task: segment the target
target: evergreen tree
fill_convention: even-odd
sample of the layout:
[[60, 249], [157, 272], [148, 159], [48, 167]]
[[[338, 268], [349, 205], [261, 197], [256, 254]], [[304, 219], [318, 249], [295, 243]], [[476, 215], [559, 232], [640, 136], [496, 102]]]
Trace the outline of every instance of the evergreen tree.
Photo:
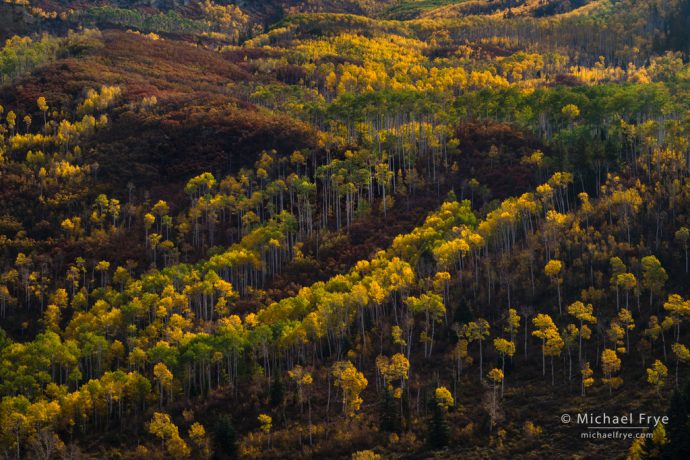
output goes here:
[[464, 297], [462, 297], [459, 303], [454, 312], [453, 319], [454, 322], [460, 324], [464, 324], [468, 323], [474, 319], [474, 316], [468, 303]]
[[688, 420], [688, 408], [690, 405], [690, 381], [686, 383], [682, 392], [674, 390], [667, 413], [669, 418], [667, 427], [668, 441], [662, 453], [662, 458], [666, 460], [685, 459], [690, 458], [690, 424]]
[[667, 32], [667, 47], [673, 50], [682, 52], [687, 55], [690, 54], [690, 37], [688, 34], [688, 27], [690, 27], [690, 0], [683, 0], [677, 7], [675, 12], [667, 20], [666, 28]]
[[685, 383], [682, 390], [682, 397], [685, 404], [685, 408], [689, 416], [690, 416], [690, 379], [685, 382]]
[[237, 435], [230, 416], [226, 415], [219, 418], [216, 424], [214, 432], [215, 452], [214, 458], [218, 459], [224, 459], [233, 458], [236, 452]]
[[407, 391], [403, 391], [402, 395], [401, 408], [401, 414], [400, 414], [402, 421], [404, 430], [408, 430], [411, 424], [411, 415], [412, 417], [411, 408], [409, 394]]
[[380, 430], [384, 432], [395, 432], [399, 430], [399, 419], [396, 408], [396, 403], [391, 392], [388, 388], [385, 387], [382, 401], [381, 401], [379, 422]]
[[448, 445], [450, 435], [444, 407], [434, 402], [432, 405], [432, 416], [429, 427], [428, 432], [427, 442], [430, 448], [435, 449], [440, 449]]
[[270, 389], [270, 402], [273, 407], [279, 406], [283, 402], [284, 394], [284, 390], [281, 377], [279, 371], [274, 372], [274, 377]]

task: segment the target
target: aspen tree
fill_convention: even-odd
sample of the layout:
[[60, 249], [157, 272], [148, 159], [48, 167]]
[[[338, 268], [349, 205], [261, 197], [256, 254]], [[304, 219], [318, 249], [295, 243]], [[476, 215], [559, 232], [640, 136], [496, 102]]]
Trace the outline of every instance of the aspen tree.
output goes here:
[[688, 273], [689, 271], [689, 266], [688, 253], [690, 238], [690, 230], [686, 227], [682, 227], [677, 231], [675, 233], [675, 239], [683, 248], [685, 256], [685, 272]]
[[47, 127], [47, 113], [49, 109], [46, 98], [43, 96], [41, 96], [37, 98], [37, 106], [39, 110], [43, 113], [44, 121], [44, 131]]
[[660, 262], [654, 255], [643, 257], [641, 261], [643, 269], [643, 286], [649, 291], [650, 295], [649, 299], [650, 307], [652, 306], [653, 298], [654, 295], [660, 295], [667, 280], [669, 279], [666, 271], [662, 266]]
[[489, 410], [491, 421], [491, 431], [495, 425], [498, 414], [498, 386], [503, 382], [504, 378], [504, 373], [499, 369], [495, 368], [490, 370], [487, 376], [492, 385], [492, 391], [490, 401], [490, 410]]
[[190, 427], [188, 431], [188, 435], [190, 439], [196, 448], [202, 459], [207, 459], [211, 457], [212, 453], [211, 445], [204, 426], [198, 422], [194, 422]]
[[602, 352], [601, 359], [602, 371], [604, 375], [602, 382], [608, 386], [611, 394], [613, 389], [616, 389], [621, 386], [623, 382], [623, 378], [614, 375], [620, 370], [621, 364], [621, 360], [617, 355], [615, 350], [610, 349], [606, 349]]
[[6, 120], [7, 124], [10, 129], [11, 135], [14, 135], [14, 132], [16, 125], [17, 116], [14, 111], [9, 111], [6, 116]]
[[467, 339], [468, 343], [476, 341], [479, 343], [480, 367], [479, 365], [480, 377], [480, 381], [483, 381], [483, 342], [490, 334], [490, 324], [484, 319], [480, 318], [475, 322], [471, 322], [463, 326], [461, 330], [461, 335]]
[[676, 331], [675, 336], [675, 340], [678, 341], [680, 337], [680, 326], [683, 320], [690, 317], [690, 300], [686, 300], [678, 294], [670, 294], [663, 306], [664, 310], [668, 311], [673, 319], [673, 323], [675, 326]]
[[[495, 338], [494, 341], [494, 348], [499, 352], [501, 356], [502, 364], [501, 372], [505, 375], [505, 359], [507, 355], [510, 359], [515, 354], [516, 348], [514, 342], [501, 338]], [[501, 381], [501, 397], [504, 393], [504, 387], [505, 377]]]
[[516, 309], [509, 307], [507, 320], [507, 324], [504, 330], [509, 333], [511, 342], [515, 343], [515, 339], [520, 327], [521, 318]]
[[303, 403], [306, 392], [307, 405], [308, 409], [309, 437], [310, 446], [313, 442], [312, 435], [312, 418], [311, 395], [310, 387], [313, 385], [313, 375], [301, 366], [298, 365], [287, 373], [296, 384], [298, 389], [298, 398], [300, 406], [300, 414], [303, 410]]
[[663, 423], [657, 423], [652, 432], [652, 439], [647, 438], [646, 445], [646, 449], [648, 458], [662, 458], [662, 454], [668, 442], [668, 440], [665, 427]]
[[620, 309], [620, 288], [621, 284], [618, 277], [622, 274], [626, 272], [627, 268], [623, 262], [618, 256], [610, 258], [610, 263], [612, 274], [610, 280], [610, 284], [615, 287], [616, 291], [616, 303], [617, 309]]
[[332, 374], [336, 379], [335, 385], [342, 389], [343, 413], [349, 417], [353, 417], [360, 408], [363, 401], [359, 394], [367, 387], [368, 382], [364, 375], [360, 372], [348, 361], [340, 361], [333, 364]]
[[165, 364], [159, 361], [154, 367], [153, 371], [155, 379], [158, 383], [159, 393], [159, 407], [163, 407], [163, 399], [165, 391], [169, 392], [168, 393], [168, 401], [171, 402], [172, 400], [172, 391], [173, 375]]
[[580, 336], [581, 332], [576, 325], [571, 323], [561, 330], [561, 336], [568, 354], [568, 380], [572, 380], [572, 349]]
[[564, 341], [559, 333], [557, 328], [551, 328], [546, 330], [546, 340], [544, 346], [544, 354], [551, 357], [552, 385], [555, 385], [554, 360], [554, 357], [559, 356], [561, 353], [564, 346]]
[[547, 340], [552, 339], [554, 335], [558, 335], [558, 330], [549, 314], [544, 314], [538, 313], [532, 320], [533, 325], [538, 329], [532, 332], [532, 335], [542, 340], [542, 365], [543, 375], [546, 376], [545, 363], [546, 351], [547, 347], [546, 346]]
[[625, 329], [619, 322], [618, 317], [611, 320], [609, 328], [606, 331], [608, 340], [610, 341], [617, 352], [622, 353], [628, 352], [624, 346]]
[[619, 311], [618, 315], [618, 319], [625, 331], [626, 341], [626, 352], [630, 353], [630, 343], [629, 332], [635, 328], [634, 320], [630, 311], [625, 308]]
[[273, 421], [272, 417], [269, 415], [261, 413], [257, 419], [260, 425], [260, 429], [267, 437], [267, 446], [270, 447], [271, 443], [271, 433]]
[[160, 439], [162, 447], [171, 458], [180, 459], [189, 457], [189, 448], [179, 435], [179, 429], [171, 420], [169, 414], [156, 412], [152, 418], [148, 425], [148, 431]]
[[593, 307], [591, 303], [586, 305], [580, 301], [576, 301], [567, 307], [568, 314], [576, 318], [580, 322], [578, 338], [579, 339], [578, 352], [578, 361], [581, 367], [583, 362], [582, 351], [582, 339], [588, 340], [591, 335], [591, 331], [586, 323], [594, 325], [597, 323], [597, 319], [593, 314]]
[[686, 346], [677, 342], [672, 345], [672, 350], [676, 358], [675, 375], [675, 383], [677, 391], [679, 387], [679, 379], [678, 372], [680, 362], [685, 363], [690, 362], [690, 352]]
[[667, 375], [668, 377], [668, 369], [660, 360], [656, 360], [651, 367], [646, 369], [647, 376], [647, 380], [655, 389], [658, 397], [661, 398], [660, 390], [665, 386]]
[[617, 276], [616, 281], [616, 286], [622, 286], [624, 290], [626, 298], [626, 302], [625, 307], [627, 310], [629, 307], [629, 293], [637, 287], [637, 280], [635, 276], [631, 273], [622, 273]]
[[585, 362], [581, 370], [581, 395], [586, 397], [586, 389], [590, 387], [594, 384], [593, 371], [590, 366], [589, 362]]
[[562, 313], [561, 304], [561, 295], [560, 286], [562, 282], [561, 274], [563, 270], [563, 263], [556, 259], [551, 259], [546, 265], [544, 269], [545, 274], [551, 279], [552, 283], [556, 285], [558, 298], [559, 314]]

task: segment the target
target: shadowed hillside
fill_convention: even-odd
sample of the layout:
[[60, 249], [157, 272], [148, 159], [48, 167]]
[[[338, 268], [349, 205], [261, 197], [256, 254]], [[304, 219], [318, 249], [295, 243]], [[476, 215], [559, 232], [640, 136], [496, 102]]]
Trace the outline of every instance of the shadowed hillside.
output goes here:
[[[576, 458], [683, 459], [688, 457], [690, 270], [690, 71], [686, 28], [690, 12], [687, 0], [545, 1], [423, 0], [101, 1], [13, 0], [0, 3], [0, 356], [0, 457], [11, 459], [230, 459]], [[633, 414], [634, 422], [577, 418]]]

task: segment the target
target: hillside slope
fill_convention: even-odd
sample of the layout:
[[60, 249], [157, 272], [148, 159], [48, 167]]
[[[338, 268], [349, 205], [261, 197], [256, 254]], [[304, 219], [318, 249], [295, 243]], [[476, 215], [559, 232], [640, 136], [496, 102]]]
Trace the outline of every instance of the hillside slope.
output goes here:
[[[588, 458], [685, 459], [688, 452], [689, 373], [690, 122], [689, 1], [327, 1], [40, 1], [0, 3], [0, 164], [0, 454], [8, 458], [296, 458]], [[578, 414], [633, 415], [638, 423], [604, 440], [589, 435], [617, 423], [578, 422]], [[639, 414], [670, 417], [660, 424]]]

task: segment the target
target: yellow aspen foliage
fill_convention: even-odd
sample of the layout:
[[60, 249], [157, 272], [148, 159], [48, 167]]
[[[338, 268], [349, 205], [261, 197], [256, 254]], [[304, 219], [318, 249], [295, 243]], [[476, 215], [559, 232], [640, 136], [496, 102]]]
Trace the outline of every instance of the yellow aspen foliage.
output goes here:
[[189, 458], [190, 450], [184, 441], [179, 435], [179, 429], [171, 420], [169, 415], [165, 413], [155, 412], [151, 420], [148, 424], [148, 431], [161, 440], [161, 445], [170, 458], [179, 459]]
[[37, 105], [38, 109], [42, 112], [47, 112], [49, 109], [46, 98], [43, 96], [41, 96], [37, 98]]
[[558, 302], [559, 310], [559, 314], [561, 311], [561, 295], [560, 286], [562, 282], [561, 274], [565, 265], [560, 260], [552, 259], [545, 265], [544, 270], [545, 274], [551, 279], [552, 283], [556, 285], [557, 289]]
[[661, 361], [657, 359], [652, 365], [651, 367], [646, 369], [647, 377], [647, 382], [651, 384], [655, 389], [660, 398], [660, 390], [664, 387], [668, 373], [668, 369]]
[[678, 343], [674, 343], [672, 346], [672, 350], [677, 359], [682, 362], [686, 362], [690, 361], [690, 352], [686, 346], [682, 344]]
[[544, 269], [546, 275], [552, 278], [557, 277], [560, 273], [563, 267], [563, 263], [560, 261], [555, 259], [551, 259], [546, 265]]
[[509, 333], [512, 341], [515, 336], [519, 330], [521, 321], [521, 318], [516, 309], [510, 308], [508, 313], [507, 324], [504, 330]]
[[407, 345], [407, 341], [403, 338], [403, 332], [401, 327], [397, 325], [395, 325], [391, 327], [391, 336], [394, 344], [399, 345], [401, 348], [406, 346]]
[[645, 438], [637, 438], [633, 440], [633, 441], [628, 451], [628, 456], [627, 454], [626, 460], [642, 460], [646, 458], [645, 443]]
[[288, 372], [289, 377], [297, 384], [298, 392], [298, 398], [301, 404], [302, 402], [305, 388], [313, 384], [313, 378], [311, 373], [307, 371], [304, 367], [298, 365]]
[[168, 368], [164, 363], [157, 363], [154, 367], [154, 371], [153, 369], [155, 379], [158, 383], [159, 391], [159, 404], [162, 405], [163, 403], [163, 397], [166, 390], [169, 394], [169, 400], [172, 400], [172, 391], [173, 375]]
[[260, 414], [257, 419], [260, 424], [260, 428], [263, 433], [268, 434], [271, 432], [273, 419], [272, 418], [272, 417], [266, 414]]
[[383, 377], [385, 384], [390, 385], [394, 380], [399, 380], [403, 386], [404, 381], [408, 379], [408, 375], [410, 364], [406, 357], [402, 353], [398, 353], [389, 358], [382, 355], [377, 356], [376, 361], [377, 368]]
[[504, 374], [501, 370], [497, 368], [493, 368], [488, 372], [487, 377], [490, 381], [496, 385], [497, 385], [502, 382], [504, 378]]
[[434, 399], [437, 405], [447, 410], [450, 407], [454, 407], [455, 403], [453, 396], [447, 388], [443, 386], [436, 388], [434, 394]]
[[200, 454], [201, 458], [206, 459], [211, 457], [211, 444], [205, 429], [203, 425], [195, 421], [189, 428], [188, 433], [189, 438], [196, 449], [197, 453]]
[[623, 382], [622, 378], [618, 377], [614, 375], [621, 369], [621, 360], [617, 355], [615, 350], [609, 349], [605, 349], [601, 355], [602, 371], [604, 375], [602, 382], [608, 386], [610, 391], [611, 392], [621, 386]]
[[494, 342], [494, 348], [502, 355], [510, 357], [514, 356], [515, 350], [515, 344], [508, 340], [501, 338], [495, 338], [493, 344]]
[[536, 425], [531, 421], [526, 421], [524, 425], [523, 430], [525, 434], [526, 435], [530, 437], [537, 437], [542, 434], [543, 430], [543, 428], [537, 425]]
[[586, 389], [590, 387], [594, 384], [593, 371], [590, 366], [589, 362], [585, 362], [581, 370], [581, 392], [582, 396], [586, 396]]
[[358, 371], [350, 361], [340, 361], [333, 364], [332, 375], [336, 378], [335, 385], [342, 389], [343, 412], [349, 417], [353, 417], [360, 408], [363, 401], [359, 394], [367, 387], [368, 382], [363, 373]]
[[562, 115], [569, 121], [573, 121], [580, 116], [580, 110], [578, 106], [574, 104], [568, 104], [563, 106], [561, 110]]
[[351, 459], [354, 460], [379, 460], [382, 458], [381, 455], [377, 454], [374, 452], [370, 450], [363, 450], [365, 451], [360, 451], [353, 453]]
[[649, 457], [644, 458], [660, 458], [663, 451], [668, 441], [665, 427], [663, 423], [657, 423], [652, 432], [652, 441], [650, 446], [648, 443], [647, 454]]

